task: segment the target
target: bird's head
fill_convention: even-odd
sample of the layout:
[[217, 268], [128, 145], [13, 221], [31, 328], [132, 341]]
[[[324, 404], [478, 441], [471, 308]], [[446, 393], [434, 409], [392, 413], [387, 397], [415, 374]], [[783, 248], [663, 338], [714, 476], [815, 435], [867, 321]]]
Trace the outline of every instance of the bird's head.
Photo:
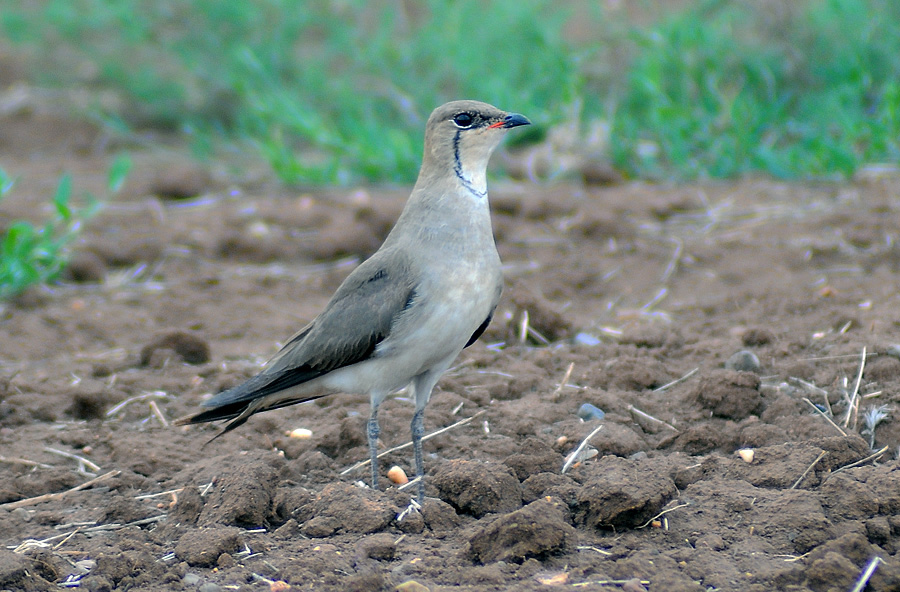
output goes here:
[[514, 127], [531, 124], [527, 118], [519, 114], [506, 112], [486, 103], [469, 100], [448, 102], [433, 111], [426, 125], [423, 171], [427, 169], [434, 171], [452, 171], [464, 185], [469, 184], [474, 193], [484, 193], [486, 169], [491, 154], [505, 135], [506, 131]]

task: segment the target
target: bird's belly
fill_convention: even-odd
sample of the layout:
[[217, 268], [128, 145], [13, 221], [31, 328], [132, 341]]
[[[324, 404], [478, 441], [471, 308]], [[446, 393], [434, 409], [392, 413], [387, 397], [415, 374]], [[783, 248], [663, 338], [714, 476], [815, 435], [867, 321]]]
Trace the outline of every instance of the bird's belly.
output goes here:
[[349, 392], [367, 392], [382, 396], [406, 386], [418, 375], [436, 368], [446, 368], [462, 350], [469, 339], [490, 313], [494, 296], [482, 288], [473, 290], [463, 282], [418, 304], [418, 309], [394, 328], [390, 337], [380, 344], [370, 359], [331, 372], [315, 381], [330, 390]]
[[359, 393], [368, 393], [379, 399], [390, 393], [400, 389], [408, 385], [413, 378], [408, 369], [397, 361], [374, 357], [361, 362], [335, 370], [315, 380], [326, 390], [336, 392]]

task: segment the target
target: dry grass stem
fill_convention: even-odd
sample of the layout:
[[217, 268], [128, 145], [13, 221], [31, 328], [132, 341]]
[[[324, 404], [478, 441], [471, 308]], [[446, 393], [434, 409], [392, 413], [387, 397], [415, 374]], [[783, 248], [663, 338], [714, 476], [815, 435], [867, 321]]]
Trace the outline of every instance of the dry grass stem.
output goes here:
[[124, 348], [117, 348], [108, 350], [96, 352], [77, 352], [73, 355], [73, 359], [79, 361], [124, 361], [127, 357], [129, 351]]
[[520, 324], [518, 340], [520, 344], [524, 344], [527, 338], [529, 330], [529, 316], [527, 310], [523, 310], [521, 324]]
[[785, 562], [792, 563], [805, 559], [810, 553], [806, 553], [800, 556], [792, 555], [775, 555], [775, 557], [783, 557]]
[[689, 503], [682, 503], [662, 511], [656, 515], [652, 517], [643, 524], [635, 528], [642, 529], [647, 527], [654, 521], [668, 513], [681, 508], [686, 507], [690, 505]]
[[158, 406], [155, 400], [152, 400], [149, 402], [149, 406], [153, 415], [159, 420], [163, 427], [169, 427], [169, 423]]
[[[629, 579], [627, 580], [595, 580], [571, 584], [572, 587], [583, 587], [596, 585], [599, 586], [622, 586], [635, 580]], [[652, 583], [648, 580], [637, 580], [643, 586], [649, 585]]]
[[695, 374], [699, 371], [699, 367], [693, 369], [683, 376], [681, 377], [654, 389], [650, 392], [661, 392], [686, 380]]
[[823, 405], [827, 410], [827, 414], [829, 417], [833, 417], [834, 413], [829, 400], [828, 395], [826, 392], [824, 395], [823, 393]]
[[85, 472], [84, 467], [91, 469], [93, 471], [98, 472], [103, 469], [91, 461], [83, 457], [70, 453], [49, 447], [45, 447], [44, 451], [59, 455], [68, 458], [75, 460], [79, 463], [78, 472]]
[[272, 580], [265, 577], [256, 573], [251, 573], [252, 579], [256, 582], [260, 582], [268, 584], [271, 590], [287, 590], [290, 588], [288, 587], [283, 588], [278, 585], [280, 581]]
[[787, 379], [788, 383], [803, 387], [804, 388], [815, 394], [818, 394], [827, 397], [828, 394], [826, 390], [812, 383], [797, 377], [789, 376]]
[[[422, 441], [424, 442], [454, 428], [459, 427], [468, 423], [486, 412], [486, 410], [482, 410], [473, 415], [422, 437]], [[388, 449], [377, 455], [377, 458], [381, 458], [391, 453], [408, 448], [412, 446], [411, 441], [398, 446]], [[371, 462], [367, 459], [359, 462], [341, 471], [340, 475], [345, 475], [353, 471], [366, 466]]]
[[600, 327], [600, 332], [604, 335], [610, 337], [614, 339], [618, 339], [622, 337], [623, 331], [617, 328], [609, 326]]
[[137, 520], [123, 524], [117, 523], [103, 524], [81, 530], [85, 533], [116, 530], [132, 526], [140, 526], [155, 523], [163, 520], [168, 516], [165, 514], [155, 516]]
[[51, 501], [61, 499], [71, 493], [85, 489], [108, 479], [116, 476], [122, 472], [118, 470], [113, 470], [63, 492], [52, 493], [1, 504], [0, 509], [10, 510], [22, 507], [26, 507], [47, 501]]
[[508, 373], [492, 370], [475, 370], [474, 372], [477, 374], [489, 375], [494, 376], [499, 376], [511, 379], [515, 377], [514, 375]]
[[588, 550], [596, 552], [601, 555], [610, 556], [614, 554], [610, 552], [593, 546], [587, 545], [580, 545], [575, 548], [578, 550]]
[[664, 284], [669, 280], [677, 268], [679, 262], [683, 251], [683, 242], [679, 239], [675, 237], [671, 237], [670, 240], [674, 243], [675, 247], [674, 251], [663, 273], [660, 281]]
[[820, 460], [827, 454], [827, 451], [822, 451], [818, 456], [807, 468], [794, 483], [789, 489], [796, 489], [803, 480]]
[[49, 542], [63, 538], [69, 537], [73, 534], [71, 533], [64, 533], [52, 536], [42, 540], [32, 539], [27, 539], [14, 548], [9, 547], [13, 553], [21, 554], [30, 549], [35, 548], [46, 548], [50, 547]]
[[573, 371], [575, 363], [573, 362], [569, 364], [569, 365], [561, 381], [557, 387], [552, 393], [551, 397], [553, 400], [557, 400], [562, 390], [566, 385]]
[[629, 404], [628, 409], [630, 413], [637, 415], [655, 424], [663, 426], [676, 432], [680, 431], [670, 424], [634, 407], [634, 406]]
[[890, 446], [884, 446], [883, 448], [864, 458], [849, 464], [845, 465], [834, 470], [831, 474], [837, 473], [841, 471], [859, 466], [871, 460], [874, 460], [881, 456], [887, 452]]
[[464, 360], [448, 369], [444, 374], [444, 376], [453, 375], [457, 375], [461, 373], [463, 369], [469, 366], [474, 365], [475, 360], [470, 358]]
[[408, 488], [417, 483], [421, 480], [421, 477], [417, 477], [413, 479], [404, 484], [397, 487], [397, 489], [402, 491], [403, 490]]
[[53, 546], [53, 550], [57, 550], [61, 547], [67, 542], [76, 534], [82, 530], [78, 528], [67, 534], [60, 542]]
[[866, 362], [866, 347], [864, 346], [862, 350], [859, 369], [846, 414], [843, 423], [844, 428], [849, 427], [855, 431], [858, 421], [859, 395], [859, 390]]
[[44, 468], [46, 469], [55, 468], [51, 465], [26, 459], [0, 456], [0, 462], [11, 464], [18, 464], [35, 467]]
[[527, 328], [527, 333], [537, 342], [542, 345], [548, 345], [552, 342], [545, 336], [529, 325]]
[[564, 474], [575, 462], [592, 437], [598, 433], [603, 428], [603, 423], [594, 429], [590, 434], [584, 438], [576, 449], [571, 453], [567, 457], [561, 471]]
[[66, 530], [73, 527], [78, 527], [93, 526], [97, 524], [97, 521], [92, 521], [72, 522], [54, 525], [54, 530]]
[[[825, 356], [820, 356], [797, 358], [802, 361], [821, 361], [842, 360], [850, 358], [856, 358], [860, 357], [856, 354], [841, 354], [843, 355]], [[871, 353], [873, 354], [868, 354], [868, 357], [872, 357], [885, 354]]]
[[847, 433], [830, 418], [827, 414], [823, 412], [817, 407], [807, 398], [803, 397], [803, 401], [810, 405], [815, 412], [819, 414], [824, 418], [836, 429], [844, 436], [846, 437]]
[[[411, 496], [408, 506], [398, 514], [395, 520], [399, 523], [407, 516], [413, 513], [421, 511], [421, 506], [415, 498]], [[412, 483], [418, 481], [419, 477], [417, 479], [400, 487], [399, 490], [409, 485]], [[396, 544], [407, 535], [403, 534], [395, 543]]]
[[642, 306], [640, 310], [645, 312], [651, 310], [654, 306], [660, 302], [667, 296], [668, 292], [668, 288], [662, 287], [653, 298]]
[[882, 559], [878, 556], [874, 556], [869, 562], [851, 592], [862, 592], [866, 587], [870, 579], [874, 573]]
[[139, 500], [151, 499], [157, 497], [176, 494], [182, 492], [184, 488], [175, 489], [151, 494], [140, 495], [135, 497], [134, 499]]
[[149, 398], [167, 398], [169, 397], [168, 393], [161, 391], [153, 391], [131, 397], [119, 403], [106, 412], [106, 417], [111, 417], [133, 402], [140, 401]]

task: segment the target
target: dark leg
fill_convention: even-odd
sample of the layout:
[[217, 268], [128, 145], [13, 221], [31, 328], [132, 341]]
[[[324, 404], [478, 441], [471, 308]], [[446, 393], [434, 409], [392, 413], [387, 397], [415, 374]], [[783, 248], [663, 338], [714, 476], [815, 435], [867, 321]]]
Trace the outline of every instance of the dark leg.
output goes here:
[[416, 477], [419, 478], [417, 500], [420, 505], [424, 504], [425, 498], [424, 472], [422, 442], [422, 438], [424, 434], [424, 408], [416, 410], [413, 416], [411, 426], [412, 439], [414, 451]]
[[373, 489], [378, 490], [378, 471], [377, 448], [377, 442], [380, 432], [380, 430], [377, 419], [378, 406], [372, 405], [370, 416], [367, 425], [367, 435], [370, 455], [371, 469], [371, 485]]

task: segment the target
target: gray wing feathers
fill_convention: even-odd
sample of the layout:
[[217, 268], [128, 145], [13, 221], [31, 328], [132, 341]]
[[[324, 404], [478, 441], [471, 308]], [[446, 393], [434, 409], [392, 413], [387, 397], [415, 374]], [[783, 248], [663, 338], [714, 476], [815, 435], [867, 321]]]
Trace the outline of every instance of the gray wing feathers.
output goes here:
[[373, 354], [378, 344], [388, 336], [397, 316], [407, 308], [415, 296], [415, 286], [404, 258], [395, 254], [389, 268], [380, 264], [381, 257], [374, 257], [357, 268], [342, 284], [322, 313], [306, 327], [295, 335], [269, 362], [262, 372], [236, 388], [223, 392], [203, 404], [207, 407], [216, 407], [254, 400], [306, 382], [339, 368], [361, 362]]

